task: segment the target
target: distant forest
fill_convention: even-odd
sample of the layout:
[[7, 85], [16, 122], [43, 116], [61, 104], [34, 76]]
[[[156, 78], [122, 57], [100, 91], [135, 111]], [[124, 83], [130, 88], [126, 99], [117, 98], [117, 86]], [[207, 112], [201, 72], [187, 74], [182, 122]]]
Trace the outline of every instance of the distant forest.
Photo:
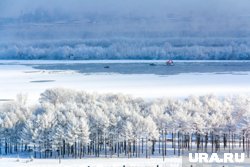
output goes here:
[[21, 40], [9, 42], [8, 40], [0, 42], [0, 59], [13, 59], [30, 60], [34, 59], [39, 60], [97, 60], [109, 59], [113, 60], [128, 59], [164, 60], [168, 59], [183, 60], [250, 60], [250, 38], [197, 38], [193, 37], [187, 38], [178, 38], [173, 38], [116, 38], [109, 38], [97, 39], [93, 38], [87, 39], [69, 40], [65, 39], [55, 40]]

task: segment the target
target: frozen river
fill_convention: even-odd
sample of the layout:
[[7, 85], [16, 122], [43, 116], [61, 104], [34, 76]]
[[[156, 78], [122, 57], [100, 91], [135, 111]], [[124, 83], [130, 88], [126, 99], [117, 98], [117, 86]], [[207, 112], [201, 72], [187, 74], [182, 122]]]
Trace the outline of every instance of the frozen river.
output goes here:
[[239, 72], [246, 72], [250, 71], [250, 61], [208, 61], [175, 61], [174, 66], [167, 66], [165, 61], [110, 61], [94, 61], [89, 63], [85, 62], [81, 62], [63, 63], [58, 62], [53, 64], [41, 64], [33, 65], [34, 68], [45, 70], [74, 70], [81, 73], [107, 73], [130, 74], [144, 74], [167, 75], [174, 75], [188, 73], [203, 73], [226, 74], [244, 74], [245, 73], [236, 73]]
[[166, 66], [164, 61], [75, 61], [1, 61], [0, 63], [0, 101], [6, 101], [15, 98], [16, 94], [21, 93], [28, 94], [29, 101], [34, 101], [38, 99], [40, 93], [49, 88], [60, 87], [80, 90], [84, 90], [88, 92], [109, 93], [120, 93], [129, 94], [133, 96], [146, 98], [169, 97], [185, 97], [191, 95], [199, 95], [210, 94], [223, 95], [243, 93], [250, 94], [250, 61], [176, 61], [174, 66]]

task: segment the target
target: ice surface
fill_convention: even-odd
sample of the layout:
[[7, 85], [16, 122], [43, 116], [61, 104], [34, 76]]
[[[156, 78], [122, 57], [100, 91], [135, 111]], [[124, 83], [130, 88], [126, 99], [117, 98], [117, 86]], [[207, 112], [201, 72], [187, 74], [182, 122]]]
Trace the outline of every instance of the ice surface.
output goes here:
[[[29, 97], [29, 101], [37, 101], [41, 92], [48, 88], [59, 87], [74, 89], [79, 90], [84, 90], [88, 92], [109, 93], [120, 93], [129, 94], [133, 96], [147, 98], [172, 97], [185, 97], [193, 94], [196, 95], [212, 94], [221, 95], [225, 95], [243, 93], [250, 94], [250, 76], [249, 78], [250, 70], [249, 62], [243, 62], [237, 61], [236, 64], [222, 62], [217, 64], [218, 68], [211, 67], [212, 62], [199, 65], [201, 62], [191, 62], [194, 66], [197, 64], [198, 67], [193, 68], [194, 71], [187, 70], [189, 65], [187, 62], [182, 62], [185, 64], [180, 64], [182, 70], [178, 69], [179, 64], [177, 62], [173, 68], [173, 72], [169, 74], [162, 74], [161, 68], [172, 68], [161, 65], [159, 71], [156, 70], [157, 66], [149, 66], [148, 63], [140, 63], [126, 62], [126, 64], [119, 61], [116, 63], [112, 61], [105, 61], [110, 65], [110, 69], [102, 68], [107, 64], [101, 64], [97, 62], [92, 62], [91, 64], [78, 62], [77, 64], [71, 63], [67, 61], [54, 62], [46, 61], [35, 62], [29, 61], [25, 66], [23, 61], [17, 62], [19, 61], [0, 61], [0, 99], [14, 99], [17, 93], [27, 93]], [[138, 73], [138, 66], [145, 68], [144, 73]], [[128, 69], [130, 72], [123, 72], [124, 69]], [[155, 62], [159, 64], [164, 62]], [[41, 82], [43, 81], [51, 81], [49, 82]], [[186, 63], [187, 64], [186, 68], [184, 68]]]

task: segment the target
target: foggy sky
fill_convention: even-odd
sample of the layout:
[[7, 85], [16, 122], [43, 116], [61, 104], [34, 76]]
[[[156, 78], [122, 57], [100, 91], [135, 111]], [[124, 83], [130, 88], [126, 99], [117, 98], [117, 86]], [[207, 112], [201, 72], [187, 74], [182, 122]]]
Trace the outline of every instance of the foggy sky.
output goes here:
[[117, 15], [137, 15], [159, 17], [163, 14], [168, 13], [173, 13], [179, 15], [192, 15], [201, 17], [204, 16], [216, 17], [227, 16], [246, 16], [250, 15], [249, 9], [250, 9], [250, 0], [69, 0], [71, 1], [65, 0], [0, 0], [0, 17], [18, 17], [22, 13], [28, 13], [33, 11], [39, 8], [50, 11], [59, 11], [74, 17], [78, 17], [85, 13], [112, 14]]
[[[177, 34], [180, 36], [218, 36], [243, 37], [250, 35], [250, 0], [0, 0], [0, 25], [5, 25], [3, 29], [0, 28], [0, 35], [3, 34], [5, 38], [16, 37], [26, 38], [43, 37], [57, 38], [62, 36], [66, 36], [70, 38], [74, 36], [85, 36], [93, 33], [96, 36], [122, 36], [127, 37], [129, 33], [132, 36], [140, 36], [141, 33], [148, 36], [162, 36], [162, 34], [173, 36]], [[47, 22], [52, 23], [51, 26], [35, 25], [27, 29], [28, 23], [45, 23]], [[64, 22], [64, 25], [53, 24], [57, 22]], [[78, 22], [81, 24], [75, 25], [74, 22]], [[15, 25], [8, 26], [10, 23]]]

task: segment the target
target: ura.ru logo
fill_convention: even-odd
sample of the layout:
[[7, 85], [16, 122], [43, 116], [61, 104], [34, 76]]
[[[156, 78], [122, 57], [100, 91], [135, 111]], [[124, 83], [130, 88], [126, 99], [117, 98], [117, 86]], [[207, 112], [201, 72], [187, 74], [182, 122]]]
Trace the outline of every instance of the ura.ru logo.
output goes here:
[[240, 153], [225, 153], [220, 157], [217, 153], [213, 153], [210, 155], [206, 153], [194, 153], [194, 156], [193, 153], [189, 153], [189, 162], [194, 163], [243, 163], [245, 159], [245, 155], [244, 153], [238, 154]]

